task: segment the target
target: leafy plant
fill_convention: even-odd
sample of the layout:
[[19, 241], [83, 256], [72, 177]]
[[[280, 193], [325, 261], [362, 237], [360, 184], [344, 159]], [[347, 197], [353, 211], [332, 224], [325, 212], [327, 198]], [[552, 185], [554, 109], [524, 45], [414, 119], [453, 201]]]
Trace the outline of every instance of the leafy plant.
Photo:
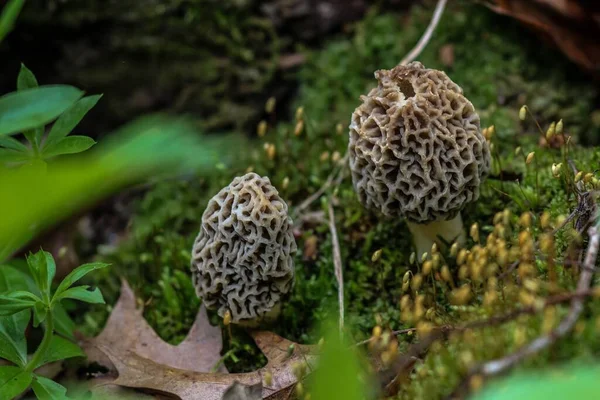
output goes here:
[[[60, 334], [58, 312], [61, 302], [66, 299], [72, 299], [94, 304], [104, 303], [104, 299], [99, 289], [89, 290], [89, 286], [85, 285], [73, 287], [73, 284], [92, 271], [105, 267], [109, 264], [99, 263], [84, 264], [67, 275], [53, 293], [51, 287], [56, 271], [55, 261], [50, 253], [42, 251], [27, 256], [27, 265], [34, 282], [34, 287], [23, 290], [15, 289], [23, 281], [18, 274], [4, 275], [0, 285], [0, 356], [15, 365], [0, 366], [0, 400], [9, 400], [22, 393], [31, 386], [38, 399], [65, 399], [66, 389], [57, 383], [35, 373], [36, 369], [46, 364], [65, 359], [85, 355], [79, 346], [56, 332]], [[44, 326], [44, 333], [42, 341], [32, 356], [28, 357], [25, 331], [30, 321], [33, 312], [33, 327]], [[1, 266], [2, 270], [11, 267]]]
[[[83, 97], [83, 92], [71, 86], [61, 85], [52, 85], [39, 87], [36, 77], [23, 63], [17, 81], [17, 91], [0, 97], [0, 136], [0, 154], [0, 162], [15, 164], [40, 160], [46, 160], [59, 155], [79, 153], [88, 149], [96, 143], [92, 138], [85, 136], [68, 136], [74, 128], [101, 97], [101, 95]], [[29, 143], [29, 147], [12, 137], [8, 136], [22, 131]], [[44, 125], [58, 117], [44, 140]]]
[[0, 15], [0, 43], [6, 35], [13, 29], [14, 23], [20, 12], [24, 4], [25, 0], [9, 0], [7, 4], [3, 9]]

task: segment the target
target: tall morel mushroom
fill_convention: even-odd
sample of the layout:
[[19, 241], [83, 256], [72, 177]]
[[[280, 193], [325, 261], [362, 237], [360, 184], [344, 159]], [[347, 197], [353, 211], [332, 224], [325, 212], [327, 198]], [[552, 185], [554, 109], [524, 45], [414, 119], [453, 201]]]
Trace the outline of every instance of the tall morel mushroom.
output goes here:
[[354, 187], [362, 204], [387, 216], [404, 216], [413, 235], [418, 254], [428, 251], [439, 235], [447, 242], [464, 241], [464, 231], [460, 212], [466, 204], [478, 198], [480, 185], [489, 172], [491, 160], [488, 145], [480, 130], [480, 119], [473, 106], [464, 96], [461, 89], [444, 72], [426, 68], [418, 61], [404, 66], [399, 65], [391, 70], [381, 70], [374, 72], [379, 85], [365, 96], [361, 96], [362, 103], [353, 113], [350, 128], [349, 155]]
[[249, 325], [273, 318], [279, 313], [281, 299], [290, 291], [294, 277], [293, 255], [297, 250], [287, 206], [269, 180], [254, 173], [250, 173], [241, 177], [237, 177], [210, 200], [202, 218], [201, 228], [193, 246], [191, 267], [194, 284], [198, 295], [209, 309], [216, 309], [222, 318], [229, 312], [232, 322]]

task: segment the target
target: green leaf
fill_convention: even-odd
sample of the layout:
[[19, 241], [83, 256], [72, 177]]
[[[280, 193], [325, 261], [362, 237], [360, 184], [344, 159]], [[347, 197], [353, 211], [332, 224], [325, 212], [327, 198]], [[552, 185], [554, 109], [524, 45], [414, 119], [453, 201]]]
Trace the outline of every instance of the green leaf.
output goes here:
[[57, 333], [70, 339], [74, 339], [74, 336], [73, 332], [75, 328], [75, 324], [66, 311], [62, 304], [58, 303], [53, 306], [54, 327]]
[[0, 366], [0, 400], [11, 400], [26, 390], [29, 386], [33, 378], [33, 373], [22, 370], [18, 367], [10, 366]]
[[35, 76], [31, 70], [29, 70], [22, 62], [21, 66], [17, 81], [17, 90], [20, 91], [24, 90], [39, 87], [38, 82]]
[[45, 158], [49, 158], [60, 155], [80, 153], [92, 147], [96, 142], [92, 138], [84, 136], [70, 136], [46, 145], [42, 151], [42, 156]]
[[43, 302], [39, 301], [35, 303], [33, 310], [34, 310], [34, 314], [33, 325], [34, 327], [38, 327], [39, 325], [45, 321], [47, 315], [48, 309], [46, 305]]
[[57, 361], [63, 360], [68, 358], [85, 356], [85, 354], [82, 350], [77, 344], [59, 336], [53, 336], [49, 346], [41, 361], [35, 368], [37, 368], [41, 366], [52, 362]]
[[63, 400], [67, 399], [66, 393], [67, 389], [61, 385], [47, 378], [41, 376], [35, 375], [32, 385], [32, 388], [38, 400]]
[[18, 298], [13, 297], [9, 295], [0, 295], [0, 316], [10, 316], [23, 310], [25, 310], [34, 306], [36, 302], [28, 299], [24, 299]]
[[24, 4], [25, 0], [10, 0], [3, 9], [0, 15], [0, 43], [7, 34], [11, 32], [14, 27], [14, 24]]
[[[309, 383], [309, 389], [314, 400], [328, 400], [333, 399], [356, 400], [363, 400], [369, 398], [367, 385], [364, 383], [369, 381], [365, 375], [366, 373], [360, 366], [368, 364], [362, 361], [357, 353], [356, 347], [344, 342], [341, 338], [340, 332], [335, 323], [331, 322], [324, 336], [325, 340], [323, 351], [319, 359], [318, 366], [315, 372], [311, 377]], [[364, 379], [356, 379], [362, 376]]]
[[20, 152], [26, 152], [29, 150], [26, 145], [25, 145], [19, 141], [11, 137], [7, 136], [0, 136], [0, 146], [13, 150]]
[[148, 178], [193, 171], [203, 167], [204, 174], [215, 170], [216, 162], [227, 162], [228, 149], [232, 146], [243, 146], [240, 142], [244, 140], [238, 136], [223, 136], [201, 137], [190, 123], [181, 118], [145, 117], [110, 135], [92, 149], [76, 157], [58, 158], [49, 169], [10, 169], [0, 167], [0, 210], [11, 210], [3, 213], [0, 225], [0, 263], [35, 237], [40, 232], [84, 207], [88, 206], [124, 187], [144, 180]]
[[82, 286], [79, 286], [68, 289], [60, 294], [58, 297], [55, 297], [56, 301], [59, 301], [67, 298], [81, 301], [94, 304], [104, 304], [104, 300], [100, 291], [97, 287], [92, 291], [86, 290], [90, 287], [86, 285]]
[[85, 97], [79, 100], [61, 115], [54, 124], [48, 136], [47, 141], [48, 145], [56, 143], [67, 136], [83, 118], [91, 108], [93, 108], [102, 96], [103, 95], [97, 95]]
[[48, 85], [11, 93], [0, 97], [0, 135], [13, 134], [42, 126], [50, 122], [60, 115], [80, 98], [84, 93], [75, 87], [64, 85]]
[[48, 252], [41, 250], [34, 254], [31, 254], [27, 257], [27, 261], [30, 272], [43, 297], [48, 301], [50, 297], [50, 290], [56, 271], [56, 266], [52, 255]]
[[13, 163], [27, 161], [32, 157], [30, 155], [19, 151], [4, 149], [0, 149], [0, 163]]
[[0, 317], [0, 358], [8, 360], [22, 367], [26, 366], [27, 360], [27, 346], [25, 332], [31, 316], [30, 310], [24, 310], [7, 317]]
[[516, 373], [509, 377], [492, 383], [479, 393], [472, 397], [473, 400], [493, 400], [516, 399], [539, 400], [586, 399], [596, 399], [600, 390], [600, 367], [596, 365], [583, 365], [569, 365], [540, 372]]
[[59, 296], [76, 282], [82, 278], [89, 273], [93, 271], [107, 267], [109, 264], [97, 262], [91, 263], [84, 264], [76, 268], [67, 275], [62, 281], [59, 285], [55, 292], [54, 297]]

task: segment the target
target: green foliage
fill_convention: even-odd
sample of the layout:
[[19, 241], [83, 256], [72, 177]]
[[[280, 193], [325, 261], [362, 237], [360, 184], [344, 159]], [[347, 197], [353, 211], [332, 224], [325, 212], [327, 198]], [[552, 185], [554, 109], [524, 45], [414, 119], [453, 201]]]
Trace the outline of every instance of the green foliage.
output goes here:
[[549, 370], [531, 373], [527, 372], [515, 373], [510, 377], [491, 385], [480, 393], [474, 396], [472, 400], [497, 400], [513, 398], [525, 398], [529, 400], [558, 400], [567, 398], [590, 399], [596, 398], [600, 387], [598, 380], [599, 366], [593, 365], [567, 365]]
[[[17, 365], [15, 366], [0, 366], [0, 400], [9, 400], [25, 391], [31, 385], [38, 399], [65, 399], [66, 389], [49, 379], [36, 375], [34, 371], [45, 364], [70, 358], [84, 356], [83, 352], [77, 344], [66, 338], [54, 335], [57, 318], [54, 313], [62, 300], [69, 298], [91, 303], [105, 303], [98, 289], [91, 291], [87, 290], [89, 286], [71, 287], [75, 282], [94, 270], [105, 268], [109, 264], [97, 263], [83, 265], [75, 269], [62, 281], [54, 293], [51, 288], [56, 269], [55, 261], [49, 252], [40, 251], [27, 257], [27, 264], [35, 285], [35, 291], [23, 290], [13, 290], [17, 287], [29, 286], [27, 276], [17, 273], [8, 266], [1, 266], [0, 271], [0, 350], [0, 356]], [[32, 309], [34, 314], [34, 326], [44, 324], [44, 335], [42, 341], [31, 358], [28, 358], [25, 330], [29, 323]]]
[[0, 43], [5, 38], [7, 34], [11, 32], [14, 27], [15, 22], [26, 0], [9, 0], [2, 10], [0, 14]]
[[[24, 146], [20, 141], [8, 136], [0, 136], [0, 160], [10, 165], [16, 165], [27, 162], [39, 164], [45, 160], [61, 155], [79, 153], [85, 151], [95, 144], [94, 140], [85, 136], [67, 136], [101, 97], [100, 95], [81, 98], [84, 93], [73, 87], [64, 85], [39, 87], [37, 80], [32, 72], [22, 64], [17, 81], [17, 92], [11, 93], [0, 98], [0, 127], [0, 135], [13, 134], [22, 131], [31, 147]], [[58, 117], [44, 141], [44, 125], [52, 121]]]
[[371, 397], [369, 393], [373, 389], [368, 387], [370, 380], [363, 368], [366, 363], [357, 352], [357, 348], [341, 337], [341, 333], [334, 323], [329, 322], [329, 327], [324, 334], [324, 345], [320, 354], [316, 372], [309, 378], [308, 389], [311, 399], [318, 400], [340, 399], [349, 400], [364, 400]]

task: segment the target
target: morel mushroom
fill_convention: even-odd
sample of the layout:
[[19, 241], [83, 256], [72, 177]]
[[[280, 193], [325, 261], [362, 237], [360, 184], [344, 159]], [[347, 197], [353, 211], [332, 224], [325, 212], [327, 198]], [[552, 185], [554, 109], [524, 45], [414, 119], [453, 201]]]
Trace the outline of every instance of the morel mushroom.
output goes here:
[[390, 70], [381, 70], [374, 72], [379, 85], [366, 96], [361, 96], [362, 103], [353, 113], [350, 128], [349, 150], [353, 184], [361, 203], [367, 208], [376, 210], [386, 216], [401, 216], [406, 218], [419, 254], [427, 252], [440, 235], [446, 242], [464, 241], [465, 236], [460, 212], [466, 204], [478, 199], [480, 185], [489, 172], [491, 160], [488, 145], [480, 130], [480, 119], [473, 106], [464, 96], [461, 89], [444, 72], [425, 68], [420, 62], [412, 62], [405, 66], [400, 65]]
[[294, 277], [293, 255], [297, 248], [292, 231], [292, 223], [286, 203], [282, 200], [268, 178], [251, 173], [237, 177], [210, 200], [202, 218], [201, 228], [193, 246], [191, 267], [194, 284], [198, 295], [209, 309], [216, 309], [222, 318], [229, 312], [232, 322], [245, 325], [252, 325], [275, 318], [279, 312], [281, 299], [291, 290]]

